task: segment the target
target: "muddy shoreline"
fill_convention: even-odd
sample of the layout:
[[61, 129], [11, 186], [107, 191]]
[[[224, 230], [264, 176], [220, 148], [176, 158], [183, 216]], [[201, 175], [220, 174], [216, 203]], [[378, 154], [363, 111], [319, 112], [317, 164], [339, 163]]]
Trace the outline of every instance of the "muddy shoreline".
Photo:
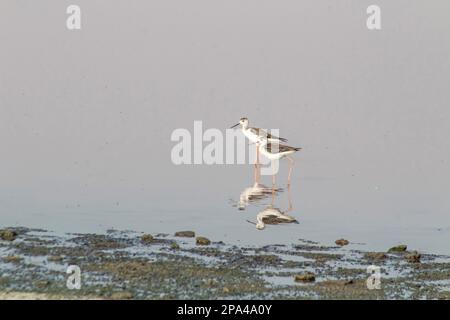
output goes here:
[[[327, 246], [301, 239], [291, 245], [271, 245], [259, 247], [240, 247], [204, 238], [192, 231], [171, 234], [146, 234], [129, 231], [109, 230], [103, 234], [68, 234], [60, 235], [44, 230], [1, 227], [0, 232], [0, 299], [450, 299], [450, 257], [419, 252], [401, 246], [386, 248], [386, 252], [364, 252], [346, 248], [346, 239], [338, 239], [336, 246]], [[68, 290], [66, 283], [69, 276], [66, 272], [69, 265], [77, 265], [81, 270], [81, 290]], [[371, 265], [379, 266], [381, 270], [381, 289], [369, 290], [367, 286], [367, 268]]]

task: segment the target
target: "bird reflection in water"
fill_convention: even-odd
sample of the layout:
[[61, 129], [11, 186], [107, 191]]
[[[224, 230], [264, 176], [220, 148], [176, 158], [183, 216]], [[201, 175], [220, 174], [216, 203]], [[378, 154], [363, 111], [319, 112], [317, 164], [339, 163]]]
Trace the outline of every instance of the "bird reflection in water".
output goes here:
[[287, 214], [293, 210], [290, 186], [288, 186], [288, 196], [289, 206], [287, 210], [283, 211], [278, 208], [274, 207], [275, 193], [275, 188], [272, 189], [272, 203], [263, 210], [257, 214], [256, 219], [256, 223], [248, 220], [246, 221], [250, 223], [255, 224], [257, 230], [264, 230], [266, 225], [274, 225], [279, 224], [294, 223], [298, 224], [298, 221], [292, 216]]
[[256, 182], [250, 187], [246, 188], [241, 192], [238, 204], [238, 209], [243, 210], [250, 204], [261, 200], [269, 197], [275, 193], [282, 192], [282, 188], [270, 188], [262, 184]]

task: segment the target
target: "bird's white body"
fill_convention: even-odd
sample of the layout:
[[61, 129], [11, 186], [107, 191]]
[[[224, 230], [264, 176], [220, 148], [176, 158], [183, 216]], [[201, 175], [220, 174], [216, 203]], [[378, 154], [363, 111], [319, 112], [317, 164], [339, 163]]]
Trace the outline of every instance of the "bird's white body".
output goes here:
[[242, 127], [242, 131], [243, 133], [251, 142], [256, 143], [259, 141], [260, 136], [258, 135], [256, 130], [251, 130], [254, 128], [248, 127]]
[[[266, 144], [267, 143], [261, 143], [259, 147], [259, 151], [266, 157], [271, 160], [278, 160], [283, 158], [287, 156], [296, 152], [296, 150], [294, 149], [292, 149], [284, 151], [283, 152], [281, 148], [278, 152], [276, 150], [274, 153], [274, 150], [268, 151]], [[278, 145], [275, 145], [275, 149], [278, 149], [277, 146]]]
[[[259, 138], [259, 149], [258, 147], [259, 152], [272, 161], [276, 161], [281, 159], [285, 157], [289, 160], [290, 164], [289, 172], [288, 177], [288, 185], [290, 185], [290, 181], [294, 162], [294, 160], [289, 156], [297, 151], [301, 150], [301, 148], [298, 148], [280, 144], [278, 143], [268, 143], [268, 139]], [[273, 184], [275, 184], [275, 173], [273, 176]]]

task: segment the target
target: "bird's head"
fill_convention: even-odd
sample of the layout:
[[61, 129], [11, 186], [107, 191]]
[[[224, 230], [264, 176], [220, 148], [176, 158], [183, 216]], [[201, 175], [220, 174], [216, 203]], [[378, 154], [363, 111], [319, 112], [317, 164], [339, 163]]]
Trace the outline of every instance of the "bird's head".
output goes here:
[[256, 229], [261, 230], [265, 229], [265, 224], [263, 222], [259, 222], [257, 223], [256, 224]]
[[231, 127], [231, 128], [235, 128], [236, 126], [240, 125], [244, 128], [247, 128], [249, 123], [248, 119], [246, 117], [242, 117], [239, 122], [240, 123], [238, 123]]
[[241, 126], [246, 127], [248, 126], [249, 122], [248, 118], [244, 117], [242, 117], [239, 122], [241, 125]]

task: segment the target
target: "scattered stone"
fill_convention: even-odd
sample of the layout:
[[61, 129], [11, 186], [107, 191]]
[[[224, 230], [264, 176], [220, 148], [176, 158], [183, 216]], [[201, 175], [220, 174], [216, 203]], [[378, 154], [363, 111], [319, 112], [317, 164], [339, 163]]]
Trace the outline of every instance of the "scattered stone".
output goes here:
[[315, 275], [313, 273], [309, 272], [306, 272], [308, 273], [297, 275], [295, 275], [295, 281], [298, 282], [314, 282], [315, 280]]
[[180, 248], [180, 247], [176, 242], [172, 242], [170, 245], [170, 249], [175, 250], [179, 250]]
[[229, 293], [230, 291], [227, 287], [223, 287], [222, 291], [224, 292], [222, 293]]
[[196, 240], [196, 244], [199, 245], [210, 245], [211, 243], [211, 242], [208, 238], [204, 237], [197, 237]]
[[153, 236], [149, 234], [146, 234], [141, 237], [141, 241], [144, 243], [152, 243], [154, 241], [154, 237]]
[[8, 241], [12, 241], [16, 239], [18, 235], [17, 232], [9, 230], [0, 230], [0, 239]]
[[133, 294], [131, 292], [127, 291], [123, 291], [119, 292], [114, 292], [111, 296], [110, 298], [113, 300], [128, 300], [133, 299]]
[[175, 237], [195, 237], [195, 232], [191, 231], [179, 231], [175, 233]]
[[336, 244], [340, 246], [344, 246], [349, 244], [349, 241], [345, 239], [339, 239], [335, 241]]
[[3, 261], [11, 263], [19, 263], [22, 259], [22, 257], [18, 256], [10, 255], [5, 257], [4, 256]]
[[407, 250], [407, 245], [398, 245], [393, 247], [388, 250], [389, 253], [404, 252]]
[[370, 252], [365, 254], [366, 259], [371, 260], [383, 260], [387, 258], [387, 255], [385, 253], [381, 252]]
[[413, 252], [409, 252], [405, 257], [405, 258], [408, 262], [415, 263], [420, 263], [421, 255], [421, 254], [416, 251], [411, 251]]
[[60, 262], [64, 259], [60, 256], [56, 255], [51, 255], [53, 256], [50, 256], [46, 259], [50, 262]]

